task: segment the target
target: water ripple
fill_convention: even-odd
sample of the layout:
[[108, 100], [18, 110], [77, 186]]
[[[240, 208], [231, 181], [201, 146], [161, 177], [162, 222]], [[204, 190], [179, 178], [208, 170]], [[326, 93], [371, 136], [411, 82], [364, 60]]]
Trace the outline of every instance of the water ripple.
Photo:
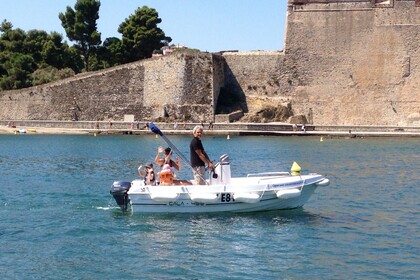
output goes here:
[[[6, 279], [105, 279], [313, 279], [417, 279], [420, 274], [418, 266], [419, 260], [420, 205], [419, 188], [420, 144], [417, 139], [325, 139], [321, 143], [317, 137], [235, 137], [227, 141], [225, 137], [210, 137], [203, 140], [207, 151], [213, 159], [224, 153], [229, 153], [232, 163], [232, 172], [235, 176], [270, 170], [288, 170], [294, 160], [306, 171], [327, 174], [331, 181], [331, 186], [318, 189], [303, 209], [243, 214], [212, 214], [140, 215], [120, 212], [108, 192], [113, 180], [129, 180], [136, 178], [137, 166], [154, 158], [157, 147], [163, 144], [161, 139], [150, 136], [141, 137], [121, 136], [4, 136], [0, 138], [0, 177], [2, 181], [0, 196], [0, 274]], [[170, 138], [184, 154], [188, 154], [190, 137], [174, 136]], [[192, 176], [186, 167], [179, 176]]]

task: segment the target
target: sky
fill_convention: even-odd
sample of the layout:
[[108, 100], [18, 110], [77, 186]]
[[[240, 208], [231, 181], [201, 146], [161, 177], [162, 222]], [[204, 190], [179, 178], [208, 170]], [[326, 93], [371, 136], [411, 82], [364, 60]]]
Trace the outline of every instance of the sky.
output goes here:
[[[166, 35], [172, 38], [171, 44], [178, 44], [203, 51], [214, 52], [229, 50], [249, 51], [254, 50], [282, 50], [284, 46], [284, 37], [286, 21], [287, 0], [152, 0], [101, 0], [101, 6], [99, 11], [98, 30], [101, 34], [102, 41], [109, 37], [116, 37], [121, 39], [121, 35], [117, 30], [119, 25], [127, 18], [134, 13], [137, 8], [144, 6], [155, 9], [162, 20], [158, 27], [162, 29]], [[76, 0], [0, 0], [0, 21], [6, 20], [12, 23], [14, 28], [18, 28], [28, 31], [34, 29], [44, 30], [49, 33], [54, 31], [62, 34], [64, 39], [70, 43], [67, 38], [58, 16], [59, 12], [65, 12], [67, 5], [74, 9]]]

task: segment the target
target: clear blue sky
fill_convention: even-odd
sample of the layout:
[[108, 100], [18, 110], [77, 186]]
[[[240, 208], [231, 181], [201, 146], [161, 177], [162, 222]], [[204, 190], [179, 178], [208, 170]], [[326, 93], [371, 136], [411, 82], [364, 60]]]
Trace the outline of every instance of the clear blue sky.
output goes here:
[[[99, 13], [98, 27], [102, 40], [111, 37], [121, 38], [121, 34], [117, 32], [118, 26], [139, 7], [146, 6], [156, 9], [162, 22], [159, 26], [165, 33], [173, 39], [171, 43], [184, 45], [188, 47], [211, 52], [226, 50], [283, 50], [284, 40], [287, 0], [152, 0], [101, 0], [101, 5]], [[15, 28], [20, 28], [26, 31], [33, 29], [44, 30], [48, 32], [55, 31], [61, 33], [64, 39], [68, 41], [58, 16], [59, 12], [65, 12], [67, 5], [73, 8], [77, 0], [0, 0], [1, 7], [0, 12], [0, 21], [6, 19], [12, 23]]]

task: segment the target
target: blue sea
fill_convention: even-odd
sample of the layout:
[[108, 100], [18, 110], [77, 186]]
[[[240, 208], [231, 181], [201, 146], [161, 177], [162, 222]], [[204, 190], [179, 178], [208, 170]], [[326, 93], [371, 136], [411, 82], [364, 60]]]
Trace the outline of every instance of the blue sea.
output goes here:
[[[249, 137], [203, 136], [203, 145], [213, 160], [226, 153], [230, 155], [233, 177], [250, 173], [272, 171], [288, 171], [295, 160], [300, 165], [303, 173], [312, 172], [324, 174], [332, 181], [329, 187], [320, 187], [302, 209], [240, 214], [191, 214], [159, 215], [122, 213], [109, 193], [113, 180], [130, 181], [138, 177], [137, 166], [154, 160], [159, 145], [167, 146], [163, 140], [154, 136], [68, 135], [0, 135], [0, 274], [2, 279], [420, 279], [420, 138], [378, 138], [334, 139], [314, 137], [275, 137], [261, 136]], [[189, 136], [168, 136], [178, 149], [189, 159]], [[192, 179], [192, 174], [185, 165], [178, 177]]]

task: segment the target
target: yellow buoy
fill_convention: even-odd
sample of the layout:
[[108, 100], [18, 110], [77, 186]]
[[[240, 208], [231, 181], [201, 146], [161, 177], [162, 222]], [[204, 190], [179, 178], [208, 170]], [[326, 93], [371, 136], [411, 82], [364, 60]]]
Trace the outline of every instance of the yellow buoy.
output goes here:
[[323, 142], [323, 137], [321, 137], [320, 140], [320, 142]]
[[291, 175], [299, 175], [301, 170], [301, 167], [295, 162], [294, 161], [291, 167]]
[[156, 134], [155, 137], [158, 138], [158, 134]]
[[96, 133], [94, 133], [93, 136], [96, 136]]

